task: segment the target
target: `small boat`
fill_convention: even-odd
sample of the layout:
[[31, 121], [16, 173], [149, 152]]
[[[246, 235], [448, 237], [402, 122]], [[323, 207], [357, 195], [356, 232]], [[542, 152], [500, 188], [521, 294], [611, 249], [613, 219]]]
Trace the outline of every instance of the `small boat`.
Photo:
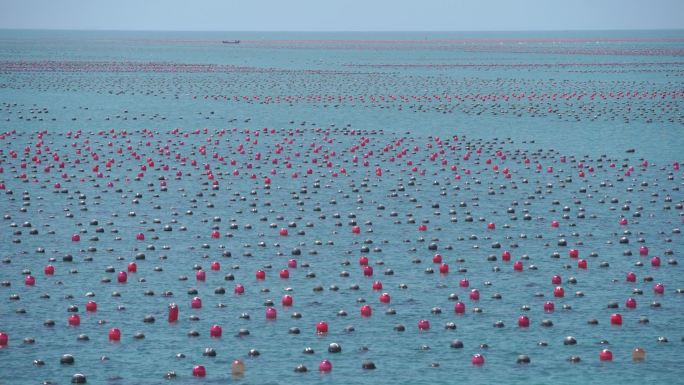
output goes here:
[[240, 42], [240, 40], [223, 40], [222, 43], [225, 44], [239, 44]]

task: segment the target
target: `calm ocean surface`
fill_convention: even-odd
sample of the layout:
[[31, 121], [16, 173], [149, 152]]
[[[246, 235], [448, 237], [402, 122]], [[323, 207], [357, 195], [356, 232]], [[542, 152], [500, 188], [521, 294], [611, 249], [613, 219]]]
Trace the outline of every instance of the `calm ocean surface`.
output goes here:
[[[0, 349], [0, 384], [70, 383], [74, 373], [84, 373], [89, 384], [226, 383], [257, 384], [300, 383], [371, 384], [462, 383], [489, 384], [683, 383], [684, 328], [684, 280], [681, 273], [682, 171], [684, 140], [684, 31], [451, 33], [96, 32], [0, 30], [0, 226], [0, 331], [9, 334], [10, 345]], [[117, 274], [135, 260], [137, 268], [125, 284], [117, 283]], [[178, 323], [167, 323], [167, 305], [174, 301], [181, 309]], [[554, 298], [552, 275], [561, 275], [566, 297]], [[245, 377], [230, 376], [233, 359], [245, 360]], [[590, 267], [581, 270], [567, 252], [577, 248]], [[645, 362], [631, 362], [631, 350], [639, 345], [648, 352]], [[277, 276], [292, 257], [299, 262], [286, 280]], [[374, 276], [365, 278], [358, 259], [368, 255]], [[265, 320], [264, 311], [270, 299], [279, 314], [277, 320]], [[441, 275], [432, 257], [439, 252], [450, 271]], [[114, 326], [123, 332], [120, 343], [108, 342], [107, 333]], [[455, 314], [452, 293], [466, 304], [466, 314]], [[323, 375], [317, 368], [321, 360], [330, 359], [334, 370]], [[205, 378], [191, 377], [194, 364], [206, 366]], [[360, 317], [359, 308], [366, 303], [374, 308], [372, 317]], [[486, 356], [483, 367], [470, 365], [475, 352]], [[530, 318], [530, 328], [518, 328], [517, 319], [523, 313]], [[209, 328], [221, 324], [223, 337], [210, 339]], [[613, 362], [598, 361], [603, 348], [612, 350]], [[622, 327], [609, 324], [612, 313], [622, 313]], [[315, 334], [318, 321], [330, 324], [326, 335]], [[75, 356], [74, 365], [59, 365], [66, 352]], [[68, 327], [67, 318], [78, 313], [81, 326]], [[282, 295], [294, 297], [293, 307], [281, 307]], [[202, 309], [189, 308], [195, 295], [203, 299]], [[418, 331], [420, 319], [430, 320], [431, 330]], [[342, 353], [328, 353], [329, 343], [340, 343]], [[531, 357], [528, 366], [515, 363], [521, 353]], [[196, 267], [206, 271], [206, 281], [195, 280]], [[97, 312], [85, 312], [88, 300], [97, 301]], [[628, 296], [637, 299], [637, 309], [625, 308]], [[555, 301], [555, 312], [544, 312], [545, 301]], [[245, 295], [232, 294], [237, 283], [245, 285]], [[664, 283], [665, 294], [654, 294], [653, 285]], [[392, 296], [389, 305], [377, 299], [385, 291]], [[53, 277], [42, 273], [48, 263], [56, 268]], [[462, 350], [449, 347], [454, 338], [463, 341]], [[636, 272], [637, 282], [624, 281], [628, 271]], [[652, 256], [661, 256], [661, 267], [650, 266]], [[480, 300], [469, 299], [470, 289], [480, 290]], [[34, 287], [23, 283], [29, 272], [36, 280]], [[577, 345], [563, 345], [566, 336], [575, 336]], [[372, 361], [378, 369], [362, 370], [364, 361]], [[202, 356], [209, 346], [217, 351], [216, 357]], [[511, 250], [512, 261], [502, 261], [503, 250]], [[266, 271], [266, 280], [254, 279], [258, 269]], [[209, 270], [212, 261], [220, 261], [221, 271]], [[301, 363], [309, 369], [306, 374], [293, 371]], [[383, 290], [371, 290], [375, 280], [382, 281]], [[163, 378], [168, 371], [176, 371], [175, 381]], [[236, 337], [239, 329], [249, 329], [249, 336]], [[640, 246], [648, 246], [648, 256], [639, 256]], [[147, 314], [156, 317], [155, 323], [142, 322]], [[525, 271], [512, 271], [519, 259]], [[466, 277], [471, 287], [458, 287]]]

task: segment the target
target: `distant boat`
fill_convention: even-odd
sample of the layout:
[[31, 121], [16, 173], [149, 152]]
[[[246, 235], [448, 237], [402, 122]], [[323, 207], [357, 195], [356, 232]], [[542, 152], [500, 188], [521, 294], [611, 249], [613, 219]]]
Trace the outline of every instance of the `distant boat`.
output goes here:
[[240, 40], [223, 40], [222, 43], [225, 44], [239, 44], [240, 42]]

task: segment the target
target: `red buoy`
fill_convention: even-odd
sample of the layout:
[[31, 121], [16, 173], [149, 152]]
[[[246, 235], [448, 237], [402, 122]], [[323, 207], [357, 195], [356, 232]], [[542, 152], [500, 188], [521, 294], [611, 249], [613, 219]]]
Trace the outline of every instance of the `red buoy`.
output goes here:
[[324, 321], [319, 321], [317, 325], [316, 326], [316, 333], [319, 334], [326, 334], [328, 331], [328, 324]]
[[293, 302], [293, 300], [292, 296], [288, 295], [284, 295], [281, 300], [281, 305], [287, 307], [292, 306]]
[[636, 274], [633, 272], [628, 272], [626, 276], [626, 281], [629, 282], [635, 282], [636, 280]]
[[622, 317], [619, 313], [615, 313], [611, 315], [610, 319], [610, 323], [613, 325], [622, 325]]
[[481, 354], [474, 354], [472, 357], [471, 361], [472, 365], [480, 366], [484, 364], [485, 362], [484, 356]]
[[558, 275], [554, 275], [551, 280], [552, 284], [557, 285], [561, 284], [562, 280], [562, 278]]
[[464, 314], [466, 310], [466, 305], [462, 302], [457, 302], [454, 307], [454, 312], [457, 314]]
[[628, 308], [633, 309], [637, 307], [637, 303], [635, 299], [631, 297], [625, 301], [625, 307]]
[[367, 266], [369, 262], [369, 261], [368, 257], [364, 256], [360, 256], [359, 259], [359, 265], [363, 266]]
[[445, 263], [442, 263], [439, 268], [440, 274], [448, 274], [449, 270], [449, 265]]
[[564, 297], [564, 289], [560, 286], [558, 286], [554, 288], [554, 296], [560, 298]]
[[364, 317], [370, 317], [372, 314], [372, 310], [371, 306], [367, 305], [363, 305], [360, 310], [361, 316]]
[[279, 274], [280, 278], [283, 279], [288, 279], [289, 277], [289, 271], [286, 269], [282, 269]]
[[78, 314], [74, 314], [70, 316], [69, 315], [68, 322], [69, 326], [79, 326], [80, 324], [80, 317]]
[[244, 286], [241, 284], [236, 284], [234, 288], [234, 293], [238, 295], [240, 295], [244, 294], [245, 290]]
[[368, 276], [369, 277], [373, 275], [373, 270], [372, 266], [364, 266], [363, 273], [364, 276]]
[[519, 260], [515, 262], [514, 261], [513, 267], [514, 271], [519, 271], [517, 272], [523, 271], [523, 262]]
[[26, 286], [34, 286], [35, 284], [35, 277], [34, 277], [31, 275], [27, 275], [24, 281]]
[[322, 360], [319, 365], [319, 370], [320, 372], [324, 372], [326, 373], [331, 371], [332, 369], [332, 365], [330, 361], [328, 360]]
[[545, 312], [553, 312], [555, 308], [554, 302], [548, 301], [546, 302], [545, 302], [543, 307]]
[[217, 261], [213, 261], [210, 266], [210, 269], [213, 271], [219, 271], [221, 267], [220, 263]]
[[599, 354], [599, 357], [600, 361], [612, 361], [613, 357], [613, 355], [611, 351], [607, 349], [603, 349]]
[[170, 303], [168, 307], [168, 322], [170, 323], [177, 322], [179, 314], [179, 310], [178, 306], [174, 303]]
[[381, 282], [382, 281], [374, 281], [372, 287], [373, 290], [376, 291], [382, 290], [383, 286]]
[[0, 347], [4, 347], [8, 346], [9, 342], [9, 336], [7, 333], [1, 332], [0, 333]]
[[661, 283], [656, 283], [653, 288], [654, 293], [657, 294], [664, 294], [664, 285]]
[[480, 294], [478, 290], [476, 289], [472, 289], [469, 294], [469, 298], [474, 301], [479, 300], [480, 298]]
[[521, 315], [518, 319], [518, 326], [521, 327], [529, 327], [530, 322], [529, 317], [525, 316], [526, 315]]
[[257, 280], [264, 280], [266, 276], [266, 275], [265, 271], [261, 270], [257, 270], [257, 271], [255, 275]]
[[97, 310], [97, 303], [94, 301], [91, 300], [86, 303], [86, 311], [89, 312], [96, 312]]
[[54, 275], [55, 271], [55, 269], [53, 265], [46, 265], [44, 269], [44, 274], [47, 275]]
[[459, 286], [463, 288], [465, 288], [469, 287], [469, 280], [465, 278], [459, 281]]
[[387, 293], [382, 293], [379, 297], [380, 302], [385, 303], [390, 303], [391, 299], [390, 295]]
[[137, 271], [137, 264], [134, 262], [129, 262], [127, 266], [127, 271], [131, 273], [136, 273]]
[[201, 298], [197, 297], [193, 297], [191, 301], [191, 308], [195, 309], [199, 309], [202, 308], [202, 302]]
[[195, 377], [205, 377], [206, 375], [206, 370], [204, 366], [200, 365], [197, 365], [193, 367], [192, 371], [192, 375]]
[[440, 254], [435, 254], [432, 259], [433, 263], [437, 264], [441, 264], [442, 262], [442, 255]]
[[579, 259], [577, 264], [579, 269], [587, 269], [588, 264], [586, 259]]
[[221, 326], [215, 324], [210, 327], [210, 336], [216, 338], [220, 338], [222, 335], [222, 330]]
[[423, 319], [418, 321], [418, 329], [421, 330], [429, 330], [430, 326], [430, 324], [428, 320]]
[[579, 251], [576, 249], [570, 249], [568, 253], [570, 258], [578, 258], [579, 256]]
[[120, 283], [126, 283], [127, 281], [127, 273], [124, 271], [120, 271], [117, 276], [117, 281]]
[[269, 307], [268, 307], [265, 312], [265, 315], [266, 319], [273, 320], [277, 318], [277, 312], [275, 308]]
[[288, 260], [288, 268], [293, 268], [291, 269], [297, 268], [297, 260], [295, 259], [292, 259]]
[[510, 251], [503, 251], [501, 255], [503, 261], [507, 262], [511, 260], [511, 255]]
[[109, 341], [120, 341], [121, 336], [121, 332], [120, 329], [116, 328], [111, 328], [108, 335]]

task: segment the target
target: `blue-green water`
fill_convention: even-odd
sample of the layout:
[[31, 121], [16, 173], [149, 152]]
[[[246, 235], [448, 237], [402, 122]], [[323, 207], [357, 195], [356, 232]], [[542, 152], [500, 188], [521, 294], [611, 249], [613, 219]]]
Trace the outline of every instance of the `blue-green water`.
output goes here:
[[[68, 383], [78, 371], [94, 384], [210, 383], [529, 383], [680, 383], [684, 313], [679, 257], [682, 251], [682, 172], [674, 167], [684, 147], [684, 35], [683, 31], [508, 33], [228, 33], [0, 31], [0, 104], [2, 212], [0, 285], [0, 331], [10, 334], [10, 346], [0, 350], [0, 384]], [[116, 283], [116, 274], [140, 253], [146, 254], [125, 284]], [[229, 367], [234, 358], [246, 361], [246, 376], [233, 379]], [[169, 325], [165, 318], [170, 301], [180, 305], [180, 321]], [[552, 275], [562, 276], [565, 298], [553, 298]], [[69, 305], [77, 305], [82, 325], [68, 328]], [[300, 263], [287, 280], [277, 277], [291, 257]], [[590, 266], [585, 271], [566, 255], [575, 247]], [[357, 259], [367, 254], [375, 276], [364, 277]], [[263, 315], [266, 301], [273, 300], [279, 319], [269, 322]], [[638, 345], [647, 350], [646, 362], [631, 362], [631, 350]], [[451, 271], [443, 276], [431, 256], [440, 252]], [[453, 292], [467, 305], [466, 315], [454, 314]], [[190, 288], [196, 288], [204, 308], [190, 309]], [[107, 333], [112, 326], [122, 329], [122, 342], [109, 343]], [[206, 378], [192, 378], [191, 369], [196, 363], [206, 366]], [[315, 335], [315, 325], [322, 319], [330, 324], [328, 335]], [[599, 362], [598, 353], [607, 346], [614, 354], [613, 362]], [[317, 372], [322, 358], [333, 362], [331, 374]], [[373, 307], [373, 317], [362, 318], [358, 311], [365, 302]], [[207, 282], [196, 282], [194, 265], [207, 271]], [[222, 325], [223, 338], [209, 338], [212, 324]], [[485, 354], [484, 367], [470, 365], [474, 353]], [[610, 326], [611, 313], [622, 313], [623, 326]], [[532, 319], [530, 328], [516, 327], [521, 313]], [[75, 355], [75, 365], [59, 365], [64, 353]], [[279, 305], [285, 293], [295, 298], [291, 309]], [[86, 301], [97, 300], [98, 312], [85, 312]], [[623, 307], [627, 297], [637, 298], [637, 310]], [[37, 278], [35, 286], [23, 285], [27, 271]], [[431, 330], [418, 331], [419, 319], [429, 319]], [[515, 364], [520, 353], [531, 357], [530, 365]], [[341, 354], [326, 351], [333, 341], [343, 346]], [[663, 282], [665, 295], [654, 295], [652, 285]], [[49, 262], [57, 268], [54, 277], [42, 274]], [[245, 295], [232, 295], [237, 282], [246, 286]], [[545, 314], [543, 303], [554, 300], [556, 311]], [[473, 287], [481, 291], [479, 302], [467, 298]], [[375, 371], [361, 370], [366, 359], [378, 366]], [[649, 265], [654, 254], [663, 258], [660, 268]], [[390, 305], [379, 302], [382, 291], [392, 295]], [[628, 270], [637, 273], [637, 282], [624, 282]], [[216, 348], [216, 358], [201, 355], [206, 347]], [[501, 251], [510, 249], [513, 261], [501, 261]], [[565, 336], [575, 336], [578, 345], [563, 345]], [[453, 339], [463, 340], [463, 350], [449, 347]], [[266, 281], [255, 280], [257, 269], [266, 270]], [[524, 272], [513, 272], [512, 262], [524, 263]], [[221, 271], [209, 271], [211, 261], [221, 262]], [[293, 372], [299, 363], [308, 366], [309, 373]], [[374, 280], [382, 281], [383, 291], [371, 290]], [[638, 256], [641, 245], [649, 246], [649, 256]], [[581, 356], [581, 364], [566, 362], [570, 355]], [[286, 238], [277, 232], [295, 222]], [[177, 372], [176, 380], [163, 379], [168, 370]], [[470, 288], [458, 287], [461, 278], [470, 279]], [[145, 315], [154, 315], [156, 323], [143, 323]], [[42, 326], [46, 319], [55, 319], [55, 327]], [[251, 335], [235, 337], [242, 327]], [[401, 323], [406, 332], [392, 330]]]

